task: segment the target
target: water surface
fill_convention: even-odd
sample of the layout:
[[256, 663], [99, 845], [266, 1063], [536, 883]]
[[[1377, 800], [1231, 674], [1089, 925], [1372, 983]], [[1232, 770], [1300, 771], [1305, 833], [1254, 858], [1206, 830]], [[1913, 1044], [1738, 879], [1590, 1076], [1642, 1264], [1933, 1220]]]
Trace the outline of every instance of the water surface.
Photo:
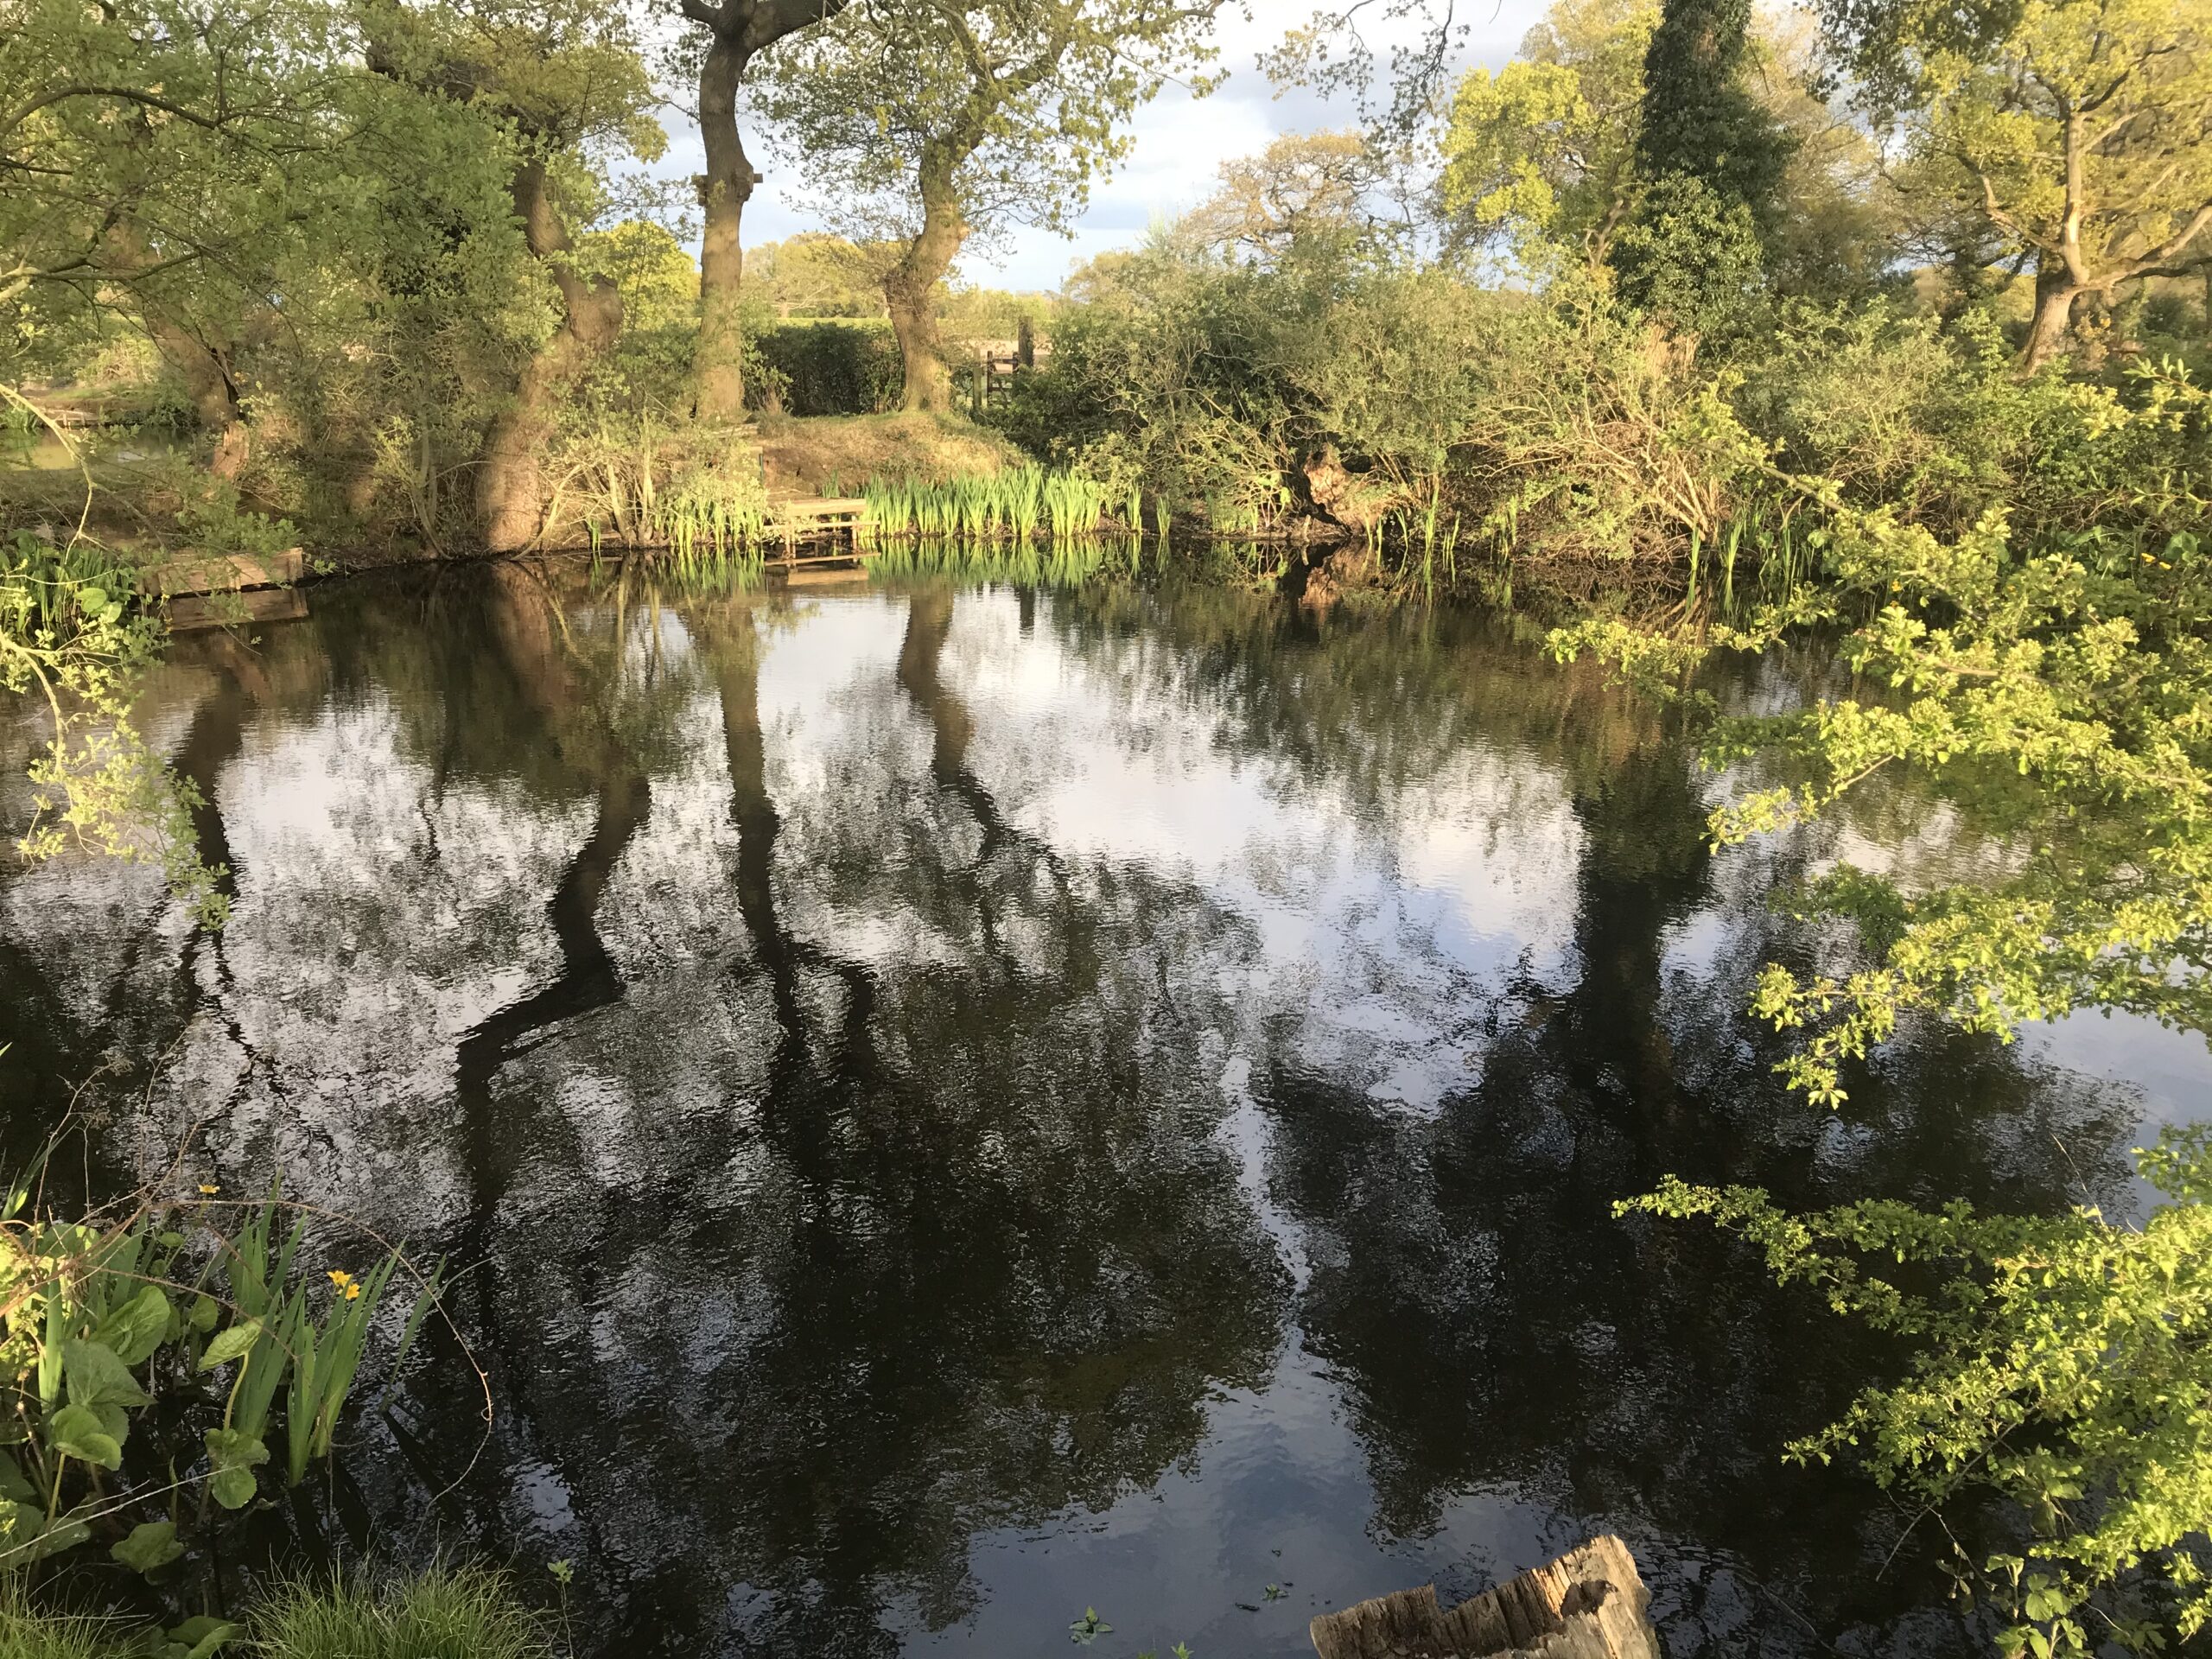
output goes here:
[[[2202, 1043], [2120, 1021], [2038, 1031], [2014, 1047], [1916, 1030], [1858, 1075], [1840, 1114], [1789, 1100], [1771, 1072], [1778, 1045], [1744, 1012], [1760, 963], [1840, 961], [1839, 938], [1782, 921], [1767, 898], [1840, 854], [1935, 875], [2002, 856], [1943, 804], [1885, 796], [1820, 836], [1714, 856], [1701, 835], [1713, 791], [1656, 711], [1542, 655], [1523, 626], [1478, 615], [1300, 618], [1264, 597], [1197, 583], [1101, 582], [1069, 593], [924, 586], [693, 601], [594, 588], [576, 570], [505, 564], [316, 587], [308, 622], [182, 644], [149, 694], [145, 727], [203, 791], [202, 845], [230, 868], [235, 919], [220, 937], [197, 931], [144, 873], [70, 861], [0, 876], [0, 1081], [11, 1145], [34, 1144], [82, 1082], [120, 1182], [189, 1140], [191, 1169], [238, 1191], [270, 1179], [468, 1267], [454, 1309], [502, 1409], [484, 1441], [475, 1377], [446, 1337], [412, 1364], [391, 1418], [365, 1416], [321, 1521], [327, 1546], [575, 1561], [580, 1639], [589, 1650], [805, 1656], [1061, 1653], [1086, 1605], [1114, 1624], [1100, 1659], [1188, 1642], [1201, 1659], [1301, 1653], [1314, 1611], [1429, 1580], [1465, 1595], [1608, 1528], [1628, 1538], [1653, 1586], [1669, 1652], [1951, 1653], [1972, 1641], [1943, 1606], [1932, 1552], [1864, 1482], [1777, 1459], [1896, 1357], [1764, 1281], [1739, 1252], [1697, 1231], [1613, 1219], [1611, 1205], [1666, 1175], [1760, 1182], [1799, 1205], [1875, 1194], [2033, 1208], [2133, 1201], [2126, 1150], [2202, 1098]], [[28, 728], [0, 733], [0, 817], [21, 820]], [[1804, 664], [1770, 664], [1724, 687], [1748, 703], [1793, 696]]]

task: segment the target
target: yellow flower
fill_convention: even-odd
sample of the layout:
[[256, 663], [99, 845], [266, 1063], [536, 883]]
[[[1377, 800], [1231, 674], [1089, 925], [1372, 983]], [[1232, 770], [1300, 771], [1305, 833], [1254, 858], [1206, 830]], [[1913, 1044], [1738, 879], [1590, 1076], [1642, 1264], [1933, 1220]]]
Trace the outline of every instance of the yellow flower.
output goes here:
[[[327, 1275], [334, 1287], [343, 1292], [353, 1286], [353, 1275], [343, 1270], [330, 1270]], [[356, 1289], [353, 1294], [359, 1294]]]
[[200, 1185], [199, 1189], [200, 1193], [204, 1196], [213, 1196], [219, 1192], [219, 1187], [215, 1185], [204, 1183]]
[[358, 1300], [361, 1294], [361, 1287], [357, 1283], [348, 1283], [345, 1287], [345, 1299], [349, 1300]]

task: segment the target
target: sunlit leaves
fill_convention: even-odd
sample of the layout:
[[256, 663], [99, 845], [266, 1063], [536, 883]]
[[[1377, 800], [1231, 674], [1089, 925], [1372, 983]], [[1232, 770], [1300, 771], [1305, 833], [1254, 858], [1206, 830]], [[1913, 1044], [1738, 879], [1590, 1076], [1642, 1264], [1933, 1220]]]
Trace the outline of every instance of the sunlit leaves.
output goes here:
[[1959, 1560], [1962, 1588], [1990, 1596], [2012, 1622], [1999, 1640], [2007, 1653], [2088, 1654], [2107, 1638], [2133, 1652], [2156, 1649], [2160, 1624], [2113, 1595], [2147, 1586], [2173, 1599], [2172, 1628], [2191, 1636], [2212, 1612], [2201, 1554], [2212, 1503], [2212, 1127], [2168, 1133], [2138, 1157], [2144, 1174], [2166, 1198], [2139, 1230], [2113, 1225], [2092, 1209], [2050, 1218], [1985, 1216], [1960, 1203], [1934, 1212], [1872, 1200], [1805, 1217], [1783, 1213], [1756, 1189], [1692, 1187], [1674, 1180], [1622, 1210], [1713, 1221], [1758, 1248], [1778, 1282], [1808, 1286], [1834, 1311], [1912, 1340], [1916, 1355], [1903, 1381], [1863, 1392], [1837, 1422], [1793, 1444], [1788, 1454], [1799, 1461], [1858, 1460], [1880, 1482], [1932, 1512], [1973, 1488], [1992, 1489], [2018, 1503], [2034, 1522], [2034, 1538], [2022, 1554]]

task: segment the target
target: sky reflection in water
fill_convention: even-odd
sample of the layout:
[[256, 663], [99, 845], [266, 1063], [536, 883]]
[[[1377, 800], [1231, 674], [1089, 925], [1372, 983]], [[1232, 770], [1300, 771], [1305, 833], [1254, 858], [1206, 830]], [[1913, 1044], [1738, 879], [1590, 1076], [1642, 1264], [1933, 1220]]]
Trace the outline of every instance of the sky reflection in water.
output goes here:
[[[202, 842], [234, 868], [236, 919], [219, 938], [194, 934], [144, 874], [72, 862], [0, 876], [0, 1066], [12, 1147], [34, 1143], [82, 1077], [149, 1163], [199, 1122], [195, 1167], [238, 1191], [283, 1169], [295, 1191], [474, 1266], [459, 1309], [506, 1412], [465, 1480], [478, 1403], [458, 1363], [416, 1366], [393, 1421], [365, 1418], [325, 1533], [575, 1563], [587, 1643], [648, 1653], [1057, 1653], [1086, 1605], [1116, 1624], [1100, 1656], [1189, 1642], [1202, 1659], [1301, 1653], [1314, 1611], [1432, 1579], [1463, 1595], [1608, 1527], [1629, 1537], [1654, 1585], [1669, 1652], [1949, 1652], [1964, 1643], [1916, 1541], [1878, 1577], [1897, 1527], [1880, 1497], [1847, 1475], [1783, 1469], [1777, 1454], [1890, 1359], [1701, 1234], [1613, 1221], [1609, 1205], [1665, 1174], [1757, 1181], [1801, 1204], [1874, 1193], [2035, 1208], [2133, 1198], [2125, 1155], [2149, 1119], [2189, 1116], [2208, 1071], [2198, 1039], [2079, 1020], [2009, 1047], [1915, 1032], [1878, 1058], [1839, 1115], [1787, 1099], [1745, 999], [1761, 963], [1833, 957], [1837, 940], [1779, 920], [1766, 897], [1841, 851], [1949, 870], [1998, 855], [1944, 806], [1891, 792], [1818, 836], [1713, 857], [1700, 830], [1712, 791], [1656, 713], [1478, 616], [1299, 619], [1234, 590], [1104, 583], [1060, 594], [938, 588], [705, 601], [589, 590], [579, 572], [499, 566], [316, 588], [312, 618], [239, 645], [187, 643], [149, 696], [146, 725], [207, 794]], [[9, 729], [0, 817], [22, 817], [23, 730]], [[1789, 696], [1799, 665], [1767, 664], [1732, 695]]]

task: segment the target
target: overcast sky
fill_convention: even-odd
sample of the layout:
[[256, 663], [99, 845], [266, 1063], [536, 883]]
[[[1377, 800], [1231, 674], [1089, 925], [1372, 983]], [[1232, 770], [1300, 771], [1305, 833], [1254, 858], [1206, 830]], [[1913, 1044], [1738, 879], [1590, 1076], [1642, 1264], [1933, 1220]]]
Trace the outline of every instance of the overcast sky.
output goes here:
[[[1254, 64], [1256, 53], [1278, 42], [1287, 29], [1312, 16], [1316, 0], [1251, 0], [1252, 19], [1225, 16], [1217, 31], [1229, 82], [1210, 98], [1198, 100], [1170, 86], [1135, 118], [1134, 150], [1114, 176], [1096, 189], [1073, 238], [1020, 227], [1005, 238], [1003, 252], [969, 256], [960, 270], [971, 282], [1022, 289], [1057, 289], [1072, 264], [1108, 249], [1128, 246], [1140, 240], [1154, 218], [1185, 210], [1210, 193], [1222, 162], [1260, 150], [1277, 134], [1354, 124], [1357, 111], [1296, 92], [1281, 98]], [[744, 226], [747, 247], [820, 226], [795, 203], [798, 191], [759, 135], [747, 134], [747, 148], [767, 180], [748, 206]], [[1462, 16], [1472, 25], [1464, 60], [1501, 66], [1545, 9], [1549, 0], [1462, 0]], [[697, 133], [677, 119], [671, 122], [671, 153], [657, 172], [688, 175], [702, 169]]]

